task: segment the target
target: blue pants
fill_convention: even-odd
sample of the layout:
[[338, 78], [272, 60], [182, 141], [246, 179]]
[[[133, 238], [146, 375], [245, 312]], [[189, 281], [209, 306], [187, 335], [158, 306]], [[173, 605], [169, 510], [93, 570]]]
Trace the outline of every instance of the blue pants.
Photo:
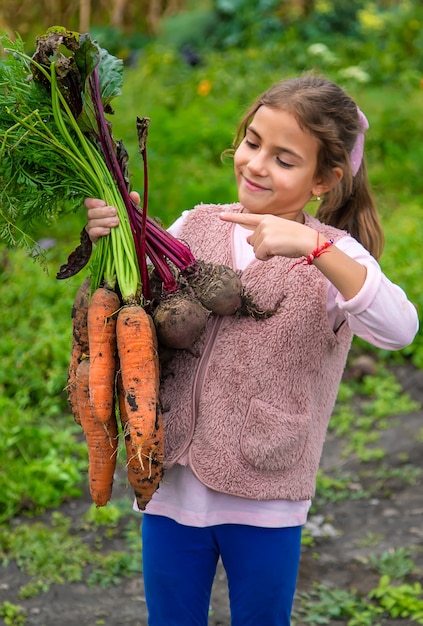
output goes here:
[[211, 591], [218, 561], [220, 555], [227, 575], [232, 626], [289, 626], [300, 558], [301, 526], [286, 528], [265, 528], [233, 524], [225, 524], [202, 528], [184, 526], [166, 517], [144, 514], [142, 525], [143, 567], [144, 586], [149, 617], [148, 626], [207, 626]]

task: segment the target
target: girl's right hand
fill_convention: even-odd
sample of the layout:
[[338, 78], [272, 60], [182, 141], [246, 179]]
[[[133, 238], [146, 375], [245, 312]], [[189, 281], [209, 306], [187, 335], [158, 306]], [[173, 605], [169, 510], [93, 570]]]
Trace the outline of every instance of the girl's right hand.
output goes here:
[[85, 228], [92, 243], [96, 243], [100, 237], [107, 235], [110, 233], [111, 228], [118, 226], [119, 222], [116, 208], [112, 206], [107, 206], [103, 200], [92, 198], [87, 198], [84, 203], [87, 210], [87, 214], [88, 222]]
[[[100, 237], [104, 236], [109, 234], [111, 229], [119, 225], [119, 219], [117, 215], [117, 209], [113, 206], [108, 206], [103, 200], [94, 198], [87, 198], [84, 203], [87, 213], [88, 222], [85, 228], [92, 243], [96, 243]], [[136, 192], [131, 192], [131, 199], [137, 204], [139, 204], [140, 198], [139, 194]]]

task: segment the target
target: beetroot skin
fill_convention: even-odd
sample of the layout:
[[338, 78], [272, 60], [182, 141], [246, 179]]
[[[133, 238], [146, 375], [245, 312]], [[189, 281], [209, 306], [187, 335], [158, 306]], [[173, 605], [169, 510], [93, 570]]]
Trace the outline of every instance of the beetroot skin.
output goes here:
[[163, 346], [174, 349], [190, 349], [195, 342], [201, 335], [205, 328], [208, 317], [208, 313], [201, 303], [189, 295], [178, 292], [162, 299], [153, 313], [153, 320], [155, 325], [159, 343]]
[[240, 278], [229, 266], [200, 262], [199, 261], [197, 271], [189, 279], [189, 284], [198, 299], [206, 309], [217, 315], [225, 316], [235, 314], [242, 306], [243, 287]]

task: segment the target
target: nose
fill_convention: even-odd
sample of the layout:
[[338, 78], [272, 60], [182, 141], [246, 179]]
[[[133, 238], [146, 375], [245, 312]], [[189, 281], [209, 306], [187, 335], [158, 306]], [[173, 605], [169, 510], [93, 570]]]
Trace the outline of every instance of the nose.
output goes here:
[[249, 160], [247, 166], [250, 171], [255, 174], [263, 176], [267, 174], [266, 163], [265, 156], [262, 150], [258, 150]]

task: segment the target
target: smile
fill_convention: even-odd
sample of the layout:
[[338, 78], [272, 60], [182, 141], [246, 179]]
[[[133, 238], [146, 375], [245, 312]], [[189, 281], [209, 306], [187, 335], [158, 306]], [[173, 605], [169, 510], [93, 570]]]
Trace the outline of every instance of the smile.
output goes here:
[[242, 180], [246, 189], [253, 192], [262, 191], [268, 191], [269, 189], [250, 180], [243, 175], [242, 176]]

